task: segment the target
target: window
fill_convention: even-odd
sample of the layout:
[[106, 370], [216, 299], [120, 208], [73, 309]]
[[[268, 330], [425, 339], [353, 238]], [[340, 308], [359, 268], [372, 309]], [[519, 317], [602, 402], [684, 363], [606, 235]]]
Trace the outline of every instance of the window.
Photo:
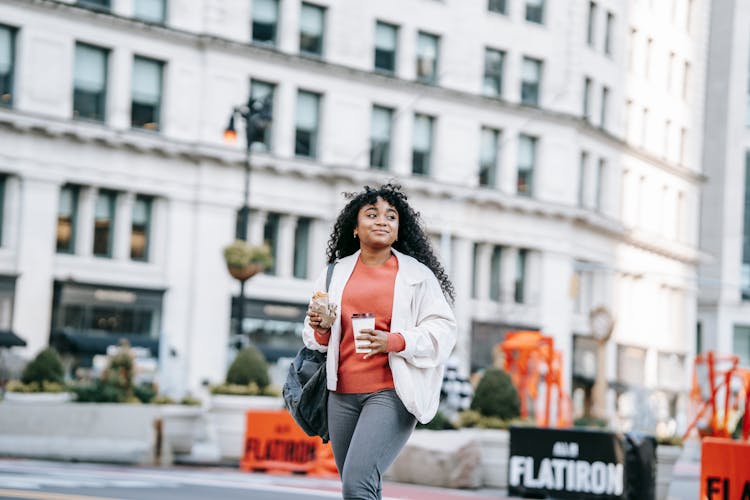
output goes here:
[[94, 243], [93, 254], [98, 257], [112, 257], [112, 252], [115, 218], [115, 213], [116, 193], [112, 191], [103, 190], [98, 193], [95, 206], [94, 235]]
[[5, 106], [11, 106], [12, 104], [14, 77], [15, 55], [15, 30], [4, 25], [0, 25], [0, 105]]
[[471, 278], [472, 276], [471, 287], [471, 297], [475, 299], [478, 298], [478, 282], [477, 275], [479, 267], [479, 262], [480, 246], [477, 242], [473, 244], [472, 261], [472, 271]]
[[746, 326], [735, 325], [733, 335], [733, 345], [732, 352], [739, 357], [739, 364], [744, 367], [750, 367], [750, 327]]
[[75, 3], [83, 7], [90, 8], [98, 10], [107, 10], [111, 9], [110, 0], [79, 0]]
[[611, 12], [607, 12], [606, 23], [605, 40], [604, 51], [606, 55], [612, 55], [612, 40], [614, 24], [614, 16]]
[[252, 41], [256, 43], [275, 45], [277, 36], [277, 29], [279, 18], [278, 0], [252, 0]]
[[670, 92], [672, 88], [672, 85], [674, 66], [676, 58], [676, 54], [674, 52], [670, 52], [668, 60], [667, 68], [666, 87], [667, 92]]
[[437, 36], [422, 32], [418, 32], [416, 68], [417, 79], [423, 83], [436, 84], [438, 80], [438, 62], [439, 40]]
[[587, 32], [587, 44], [591, 47], [595, 47], [595, 27], [597, 10], [597, 6], [596, 2], [590, 1], [588, 9]]
[[60, 253], [75, 253], [75, 246], [79, 187], [71, 185], [64, 185], [60, 191], [58, 204], [57, 239], [56, 250]]
[[[271, 151], [273, 120], [271, 120], [265, 128], [255, 128], [251, 137], [250, 142], [254, 150]], [[250, 86], [250, 95], [252, 99], [259, 100], [267, 99], [273, 104], [275, 89], [275, 84], [253, 79]]]
[[628, 51], [628, 70], [632, 72], [634, 70], [635, 66], [634, 62], [635, 58], [635, 51], [636, 47], [635, 46], [637, 39], [637, 31], [635, 28], [631, 28], [630, 35]]
[[413, 140], [412, 163], [412, 173], [419, 175], [429, 175], [431, 164], [431, 155], [433, 135], [433, 118], [429, 116], [420, 114], [415, 114], [414, 121]]
[[642, 387], [644, 383], [645, 377], [646, 349], [632, 346], [621, 345], [617, 345], [617, 377], [619, 382], [628, 386]]
[[311, 221], [309, 218], [299, 218], [295, 231], [293, 277], [300, 279], [307, 279], [308, 271], [308, 254], [310, 233]]
[[543, 24], [544, 12], [545, 0], [526, 0], [525, 19], [530, 22], [538, 23], [539, 24]]
[[675, 391], [680, 391], [684, 386], [685, 382], [685, 354], [659, 352], [658, 357], [658, 371], [657, 379], [660, 385], [665, 389]]
[[[161, 331], [161, 315], [163, 291], [150, 291], [134, 289], [87, 285], [56, 281], [54, 285], [52, 321], [53, 339], [62, 331], [76, 339], [91, 341], [94, 333], [99, 338], [104, 334], [110, 334], [111, 343], [116, 343], [121, 336], [127, 335], [132, 345], [139, 346], [144, 339], [158, 339]], [[150, 348], [154, 349], [155, 345], [151, 343]], [[151, 355], [158, 354], [152, 350]]]
[[162, 88], [163, 62], [135, 56], [134, 60], [132, 84], [131, 127], [152, 130], [159, 130], [160, 126], [161, 112]]
[[265, 274], [275, 275], [277, 267], [276, 263], [278, 255], [278, 242], [279, 230], [280, 214], [276, 213], [269, 213], [267, 216], [264, 227], [264, 244], [268, 246], [271, 251], [273, 257], [274, 257], [272, 265], [265, 269]]
[[316, 158], [318, 153], [317, 148], [319, 121], [319, 111], [320, 95], [313, 93], [299, 90], [297, 98], [297, 105], [295, 125], [295, 155], [303, 157]]
[[507, 0], [488, 0], [488, 11], [503, 14], [507, 14]]
[[302, 3], [300, 15], [300, 20], [299, 49], [301, 53], [316, 56], [323, 56], [323, 48], [325, 24], [325, 8], [315, 5], [306, 3]]
[[584, 83], [583, 102], [583, 117], [586, 121], [590, 121], [590, 98], [592, 85], [592, 81], [590, 77], [585, 77]]
[[683, 100], [687, 100], [689, 92], [689, 83], [691, 70], [690, 69], [690, 63], [687, 61], [684, 62], [683, 77], [682, 96]]
[[521, 103], [527, 105], [538, 106], [540, 99], [540, 91], [542, 67], [542, 61], [535, 59], [523, 57], [521, 93]]
[[135, 199], [133, 206], [130, 251], [131, 259], [137, 261], [149, 261], [152, 209], [153, 202], [151, 197], [143, 196], [138, 195]]
[[586, 151], [582, 151], [580, 155], [579, 166], [578, 193], [578, 206], [583, 208], [585, 200], [586, 171], [588, 163], [588, 154]]
[[670, 147], [671, 125], [672, 122], [670, 120], [666, 120], [664, 130], [663, 156], [666, 160], [670, 158]]
[[609, 95], [609, 91], [608, 87], [604, 86], [602, 88], [601, 100], [600, 117], [600, 128], [605, 129], [607, 125], [607, 114], [609, 102], [608, 101]]
[[[7, 182], [8, 176], [5, 174], [0, 174], [0, 246], [4, 245], [3, 244], [3, 232], [5, 217], [5, 211], [4, 209], [6, 197]], [[2, 302], [0, 299], [0, 305]]]
[[490, 265], [490, 299], [494, 301], [501, 301], [501, 284], [502, 252], [502, 247], [498, 246], [494, 246], [492, 250]]
[[632, 99], [627, 99], [625, 104], [624, 121], [624, 132], [626, 141], [631, 141], [631, 115], [633, 111], [633, 103]]
[[601, 211], [603, 207], [602, 206], [602, 202], [604, 198], [606, 184], [605, 174], [606, 176], [606, 160], [602, 158], [603, 159], [599, 159], [597, 170], [597, 174], [595, 208], [597, 211]]
[[687, 32], [691, 32], [692, 16], [694, 4], [694, 0], [687, 0], [686, 14], [685, 21], [685, 28]]
[[528, 250], [524, 249], [519, 249], [517, 254], [516, 263], [514, 287], [514, 301], [517, 303], [525, 303], [525, 291], [527, 268], [527, 258]]
[[388, 108], [377, 106], [373, 106], [371, 120], [370, 143], [370, 166], [380, 169], [387, 170], [390, 165], [390, 156], [392, 129], [393, 110]]
[[646, 49], [644, 60], [644, 75], [647, 80], [650, 76], [651, 60], [651, 56], [653, 45], [653, 39], [648, 37], [646, 44]]
[[499, 136], [499, 130], [483, 127], [481, 131], [480, 162], [479, 169], [479, 185], [482, 186], [496, 187], [497, 180]]
[[503, 72], [505, 53], [501, 51], [492, 49], [485, 49], [485, 61], [483, 85], [483, 91], [484, 95], [498, 97], [502, 97]]
[[641, 128], [640, 147], [645, 149], [646, 145], [646, 141], [649, 122], [649, 112], [648, 108], [643, 108], [642, 115]]
[[104, 49], [77, 42], [75, 50], [75, 62], [73, 107], [74, 117], [101, 121], [105, 121], [108, 52]]
[[745, 174], [744, 207], [743, 221], [742, 256], [741, 285], [743, 300], [750, 300], [750, 151], [746, 151], [745, 158]]
[[141, 20], [158, 24], [164, 24], [166, 20], [166, 0], [135, 0], [134, 9], [134, 17]]
[[686, 128], [680, 128], [680, 135], [679, 152], [678, 150], [679, 157], [678, 161], [680, 165], [685, 165], [686, 156], [687, 148], [687, 140], [688, 140], [687, 136], [688, 132]]
[[517, 172], [517, 193], [522, 195], [531, 196], [533, 185], [533, 175], [536, 157], [537, 138], [522, 134], [519, 138], [518, 165]]
[[[750, 129], [750, 69], [747, 72], [746, 107], [746, 127]], [[2, 74], [2, 56], [0, 53], [0, 75]], [[0, 94], [4, 93], [0, 88]], [[2, 76], [0, 76], [0, 82], [2, 80]], [[0, 37], [1, 35], [2, 32], [0, 30]]]
[[390, 74], [395, 73], [396, 67], [397, 42], [398, 30], [396, 26], [378, 21], [376, 24], [374, 65], [376, 71], [384, 72]]

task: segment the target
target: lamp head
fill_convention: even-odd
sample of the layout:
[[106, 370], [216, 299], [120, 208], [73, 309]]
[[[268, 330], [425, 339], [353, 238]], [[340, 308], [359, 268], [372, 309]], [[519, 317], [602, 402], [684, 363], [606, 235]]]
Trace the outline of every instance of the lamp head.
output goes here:
[[234, 144], [237, 138], [237, 134], [235, 126], [235, 122], [234, 113], [232, 113], [227, 127], [224, 132], [224, 141], [228, 144]]

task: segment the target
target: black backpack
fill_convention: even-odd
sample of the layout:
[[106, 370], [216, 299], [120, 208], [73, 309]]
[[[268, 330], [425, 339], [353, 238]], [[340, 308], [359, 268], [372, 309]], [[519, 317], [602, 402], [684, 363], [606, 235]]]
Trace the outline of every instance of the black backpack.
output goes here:
[[[288, 375], [282, 390], [285, 406], [293, 418], [306, 434], [312, 436], [320, 436], [325, 444], [329, 439], [327, 416], [327, 403], [328, 395], [326, 369], [326, 353], [313, 350], [303, 347], [296, 355], [289, 368]], [[326, 291], [328, 291], [334, 266], [333, 262], [328, 266], [326, 280]]]

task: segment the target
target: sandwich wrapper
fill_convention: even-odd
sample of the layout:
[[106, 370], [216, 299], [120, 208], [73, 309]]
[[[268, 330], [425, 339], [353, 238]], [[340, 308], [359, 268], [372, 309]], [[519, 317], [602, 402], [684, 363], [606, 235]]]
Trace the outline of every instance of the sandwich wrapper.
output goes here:
[[321, 315], [321, 322], [319, 326], [320, 329], [325, 330], [330, 328], [335, 320], [337, 315], [337, 308], [336, 304], [329, 303], [328, 294], [324, 292], [316, 292], [313, 296], [310, 307], [312, 311]]

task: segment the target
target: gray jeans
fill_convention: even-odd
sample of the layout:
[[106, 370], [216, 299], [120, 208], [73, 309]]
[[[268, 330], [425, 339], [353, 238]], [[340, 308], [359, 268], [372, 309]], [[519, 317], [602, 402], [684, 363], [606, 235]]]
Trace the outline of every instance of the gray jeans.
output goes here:
[[347, 500], [382, 499], [382, 475], [396, 458], [411, 434], [416, 424], [416, 418], [408, 412], [394, 390], [385, 390], [380, 392], [361, 394], [341, 394], [330, 391], [328, 401], [328, 419], [330, 439], [335, 460], [342, 479], [342, 497]]

